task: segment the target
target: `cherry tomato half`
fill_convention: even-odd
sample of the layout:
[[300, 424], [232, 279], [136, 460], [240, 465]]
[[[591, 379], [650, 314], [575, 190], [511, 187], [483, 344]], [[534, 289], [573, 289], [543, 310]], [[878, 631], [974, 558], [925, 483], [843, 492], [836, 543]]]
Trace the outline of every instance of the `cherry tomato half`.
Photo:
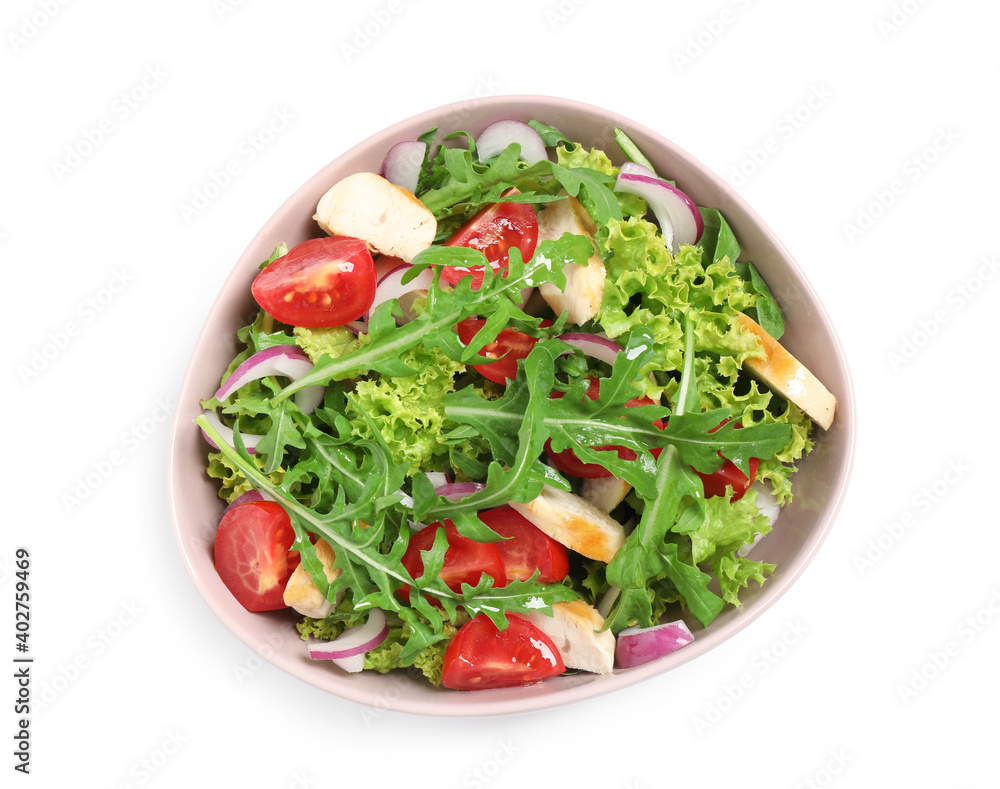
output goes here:
[[555, 645], [547, 635], [525, 619], [515, 616], [510, 616], [508, 625], [501, 633], [486, 614], [478, 614], [462, 626], [447, 646], [443, 660], [442, 685], [455, 690], [472, 690], [523, 685], [540, 681], [565, 672], [565, 665]]
[[[498, 334], [495, 340], [482, 348], [479, 352], [482, 357], [498, 359], [497, 361], [473, 366], [475, 370], [488, 379], [497, 383], [505, 384], [509, 380], [516, 378], [518, 360], [525, 359], [539, 339], [511, 329], [503, 329]], [[457, 324], [459, 338], [463, 344], [469, 344], [477, 333], [486, 323], [484, 319], [468, 318]], [[552, 321], [542, 321], [541, 326], [552, 326]]]
[[495, 532], [508, 539], [495, 543], [499, 549], [503, 559], [507, 581], [529, 579], [537, 569], [540, 574], [537, 580], [542, 583], [555, 583], [563, 580], [569, 572], [568, 553], [566, 547], [550, 537], [511, 507], [500, 507], [478, 513], [478, 517]]
[[288, 515], [278, 503], [271, 501], [254, 501], [230, 508], [222, 517], [215, 540], [214, 553], [216, 569], [225, 585], [244, 608], [251, 612], [284, 609], [283, 594], [289, 578], [299, 562], [299, 552], [290, 550], [295, 536]]
[[[546, 440], [545, 449], [552, 466], [564, 473], [579, 478], [600, 478], [613, 476], [611, 472], [601, 465], [594, 463], [586, 463], [580, 460], [572, 449], [567, 449], [557, 453], [552, 450], [551, 440]], [[611, 444], [592, 447], [596, 450], [617, 450], [618, 457], [623, 460], [632, 461], [637, 459], [636, 453], [632, 450], [625, 447], [616, 447]], [[590, 379], [587, 396], [591, 400], [598, 400], [600, 392], [600, 384], [599, 379]], [[634, 407], [655, 404], [650, 398], [643, 396], [632, 399], [626, 403], [626, 407]], [[551, 398], [561, 398], [565, 394], [561, 392], [553, 392]]]
[[311, 328], [340, 326], [362, 317], [374, 301], [376, 281], [374, 260], [365, 243], [359, 239], [347, 237], [328, 237], [306, 241], [294, 247], [285, 255], [270, 264], [258, 274], [252, 286], [252, 292], [259, 305], [276, 320], [295, 326]]
[[[452, 591], [460, 591], [463, 583], [473, 585], [479, 584], [483, 572], [493, 578], [495, 587], [506, 586], [506, 573], [501, 552], [495, 543], [483, 543], [467, 538], [460, 534], [452, 521], [446, 520], [443, 524], [439, 522], [432, 523], [412, 535], [401, 561], [403, 565], [414, 579], [423, 574], [424, 566], [421, 551], [431, 549], [438, 529], [444, 529], [448, 542], [444, 564], [439, 576]], [[409, 599], [410, 586], [405, 583], [398, 593], [405, 599]]]
[[[464, 246], [482, 251], [495, 271], [507, 268], [510, 248], [517, 247], [526, 262], [534, 253], [538, 238], [538, 222], [533, 206], [522, 203], [495, 203], [479, 212], [469, 220], [449, 239], [445, 242], [443, 246]], [[466, 276], [473, 276], [472, 289], [479, 289], [484, 279], [484, 266], [468, 267], [443, 267], [441, 277], [453, 286]]]

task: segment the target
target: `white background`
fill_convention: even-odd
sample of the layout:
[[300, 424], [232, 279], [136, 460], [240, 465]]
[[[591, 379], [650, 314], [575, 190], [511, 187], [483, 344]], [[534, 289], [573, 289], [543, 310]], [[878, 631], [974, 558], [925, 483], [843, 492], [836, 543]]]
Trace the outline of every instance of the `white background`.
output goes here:
[[[486, 4], [400, 0], [266, 4], [258, 0], [183, 0], [167, 4], [8, 0], [0, 18], [3, 127], [0, 238], [4, 285], [3, 532], [0, 560], [0, 659], [13, 659], [14, 549], [32, 550], [34, 697], [31, 776], [14, 774], [15, 681], [4, 680], [0, 719], [2, 782], [54, 787], [222, 785], [263, 787], [368, 785], [513, 787], [548, 783], [633, 789], [666, 785], [994, 787], [1000, 594], [992, 448], [995, 439], [998, 122], [998, 5], [986, 2], [732, 0], [702, 4], [588, 0]], [[165, 463], [170, 410], [203, 318], [243, 247], [284, 199], [332, 158], [374, 132], [426, 109], [486, 94], [560, 95], [605, 107], [663, 133], [727, 179], [768, 222], [806, 271], [839, 330], [855, 378], [860, 440], [852, 484], [838, 521], [816, 559], [788, 594], [736, 638], [668, 675], [581, 705], [518, 717], [462, 721], [372, 711], [315, 690], [264, 663], [217, 622], [192, 587], [175, 549], [166, 504]], [[231, 159], [240, 171], [196, 214], [182, 211]], [[282, 127], [250, 157], [251, 143], [271, 122]], [[107, 471], [76, 500], [79, 484]]]

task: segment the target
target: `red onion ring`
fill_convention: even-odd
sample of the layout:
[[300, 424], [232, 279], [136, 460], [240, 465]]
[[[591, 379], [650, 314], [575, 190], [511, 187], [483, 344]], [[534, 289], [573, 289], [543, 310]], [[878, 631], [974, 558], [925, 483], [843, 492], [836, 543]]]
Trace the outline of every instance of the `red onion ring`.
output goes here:
[[516, 120], [501, 120], [488, 125], [476, 139], [477, 154], [480, 162], [487, 161], [503, 151], [512, 143], [517, 142], [520, 146], [520, 159], [532, 165], [549, 157], [541, 136], [527, 124]]
[[631, 627], [621, 630], [617, 636], [615, 655], [615, 665], [619, 668], [633, 668], [669, 654], [694, 641], [694, 637], [684, 622], [680, 620], [674, 622], [661, 624], [647, 628]]
[[654, 171], [644, 165], [629, 161], [622, 164], [618, 172], [630, 175], [640, 175], [653, 178], [657, 178], [658, 177]]
[[704, 222], [698, 207], [685, 193], [661, 179], [635, 173], [619, 172], [614, 188], [615, 191], [634, 194], [644, 199], [652, 210], [658, 221], [665, 240], [672, 252], [676, 253], [681, 245], [696, 243], [704, 230]]
[[[346, 670], [355, 673], [363, 668], [365, 654], [380, 645], [388, 635], [388, 625], [384, 612], [378, 608], [372, 608], [364, 624], [353, 627], [345, 631], [332, 641], [324, 641], [310, 637], [307, 642], [309, 657], [315, 660], [331, 660]], [[348, 663], [340, 663], [352, 658], [356, 659]], [[361, 658], [359, 667], [357, 665], [359, 656]]]
[[559, 335], [558, 339], [562, 340], [568, 344], [579, 349], [586, 355], [612, 365], [622, 350], [621, 346], [611, 339], [597, 335], [580, 332], [573, 332]]
[[471, 482], [462, 482], [458, 483], [449, 483], [435, 487], [435, 494], [448, 499], [449, 501], [456, 502], [485, 488], [484, 484]]
[[[237, 367], [215, 393], [215, 398], [221, 402], [247, 383], [267, 376], [276, 375], [286, 377], [294, 381], [313, 369], [313, 363], [299, 347], [294, 345], [277, 345], [255, 353]], [[325, 393], [325, 387], [316, 385], [304, 388], [295, 394], [295, 402], [304, 413], [312, 414], [322, 401]]]
[[382, 165], [382, 174], [389, 182], [413, 192], [416, 191], [421, 169], [427, 150], [427, 144], [419, 141], [402, 141], [390, 147], [384, 158]]
[[403, 285], [402, 278], [413, 267], [409, 264], [404, 264], [393, 268], [377, 282], [375, 296], [366, 316], [369, 319], [379, 305], [394, 298], [398, 300], [403, 314], [402, 321], [412, 320], [413, 316], [409, 309], [414, 299], [426, 293], [433, 280], [433, 271], [429, 268], [423, 270], [415, 278]]
[[[213, 411], [204, 411], [203, 416], [215, 429], [230, 446], [235, 446], [234, 435], [234, 431], [223, 423], [217, 414]], [[265, 436], [257, 435], [241, 434], [245, 448], [249, 454], [256, 454], [256, 444]], [[221, 449], [209, 436], [203, 429], [202, 434], [209, 445], [215, 449]]]
[[269, 500], [256, 489], [251, 489], [251, 490], [241, 495], [232, 501], [226, 508], [223, 513], [224, 514], [234, 507], [247, 503]]

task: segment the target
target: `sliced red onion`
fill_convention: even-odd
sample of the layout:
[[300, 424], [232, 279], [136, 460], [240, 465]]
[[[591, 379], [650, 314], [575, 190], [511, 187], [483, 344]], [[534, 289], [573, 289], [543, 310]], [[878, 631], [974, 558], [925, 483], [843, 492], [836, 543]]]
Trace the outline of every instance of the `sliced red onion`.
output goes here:
[[392, 269], [381, 278], [377, 284], [374, 300], [367, 314], [369, 318], [379, 305], [394, 298], [398, 299], [403, 315], [403, 321], [410, 321], [414, 316], [410, 310], [414, 300], [425, 295], [433, 280], [433, 272], [431, 268], [427, 268], [422, 271], [413, 279], [407, 283], [402, 283], [403, 276], [413, 267], [409, 264], [403, 264]]
[[[249, 382], [272, 375], [287, 377], [293, 381], [312, 370], [314, 365], [307, 355], [296, 345], [276, 345], [256, 353], [239, 365], [220, 387], [214, 395], [221, 403], [237, 390]], [[325, 387], [317, 385], [304, 388], [295, 394], [295, 402], [304, 413], [311, 415], [323, 400]]]
[[[233, 430], [227, 426], [223, 424], [218, 415], [213, 411], [204, 411], [203, 416], [230, 446], [235, 446]], [[257, 435], [241, 434], [243, 441], [245, 447], [250, 454], [255, 454], [257, 443], [265, 436]], [[215, 449], [219, 449], [219, 447], [208, 435], [203, 429], [202, 433], [206, 441]]]
[[394, 144], [387, 152], [382, 164], [382, 174], [389, 182], [413, 192], [416, 190], [421, 170], [427, 151], [427, 144], [419, 141], [405, 141]]
[[668, 247], [676, 254], [682, 244], [695, 244], [702, 234], [704, 226], [703, 218], [696, 204], [683, 192], [665, 181], [644, 175], [621, 172], [616, 180], [615, 191], [634, 194], [644, 199], [655, 214]]
[[367, 333], [368, 329], [368, 325], [367, 320], [362, 319], [362, 320], [355, 321], [344, 325], [343, 327], [349, 330], [356, 335], [363, 333]]
[[512, 143], [516, 142], [520, 144], [520, 158], [530, 165], [548, 159], [545, 145], [540, 135], [526, 123], [514, 120], [501, 120], [487, 126], [475, 141], [479, 162], [485, 162], [502, 152]]
[[653, 178], [657, 178], [658, 177], [654, 171], [644, 165], [634, 162], [629, 161], [622, 164], [622, 165], [619, 169], [620, 172], [628, 175], [640, 175]]
[[612, 365], [623, 349], [616, 342], [608, 338], [597, 335], [580, 332], [562, 334], [558, 338], [582, 351], [586, 355]]
[[435, 494], [448, 499], [449, 501], [456, 502], [483, 489], [486, 486], [480, 483], [468, 482], [463, 482], [459, 483], [450, 483], [439, 486], [435, 488]]
[[241, 495], [232, 501], [226, 508], [223, 513], [224, 514], [233, 508], [244, 504], [259, 501], [263, 501], [268, 500], [265, 496], [255, 489], [251, 489], [251, 490]]
[[425, 475], [435, 489], [446, 484], [450, 484], [452, 481], [448, 475], [442, 472], [425, 472]]
[[361, 653], [347, 658], [331, 659], [331, 662], [343, 670], [350, 673], [359, 673], [363, 670], [365, 661], [366, 653]]
[[364, 624], [350, 628], [331, 641], [324, 641], [310, 637], [307, 642], [309, 657], [315, 660], [331, 660], [346, 671], [356, 673], [362, 670], [366, 653], [380, 645], [387, 637], [389, 629], [384, 612], [378, 608], [373, 608]]
[[615, 665], [619, 668], [633, 668], [669, 654], [694, 641], [694, 637], [684, 622], [680, 620], [673, 622], [656, 625], [648, 628], [628, 627], [619, 632], [617, 636], [615, 655]]

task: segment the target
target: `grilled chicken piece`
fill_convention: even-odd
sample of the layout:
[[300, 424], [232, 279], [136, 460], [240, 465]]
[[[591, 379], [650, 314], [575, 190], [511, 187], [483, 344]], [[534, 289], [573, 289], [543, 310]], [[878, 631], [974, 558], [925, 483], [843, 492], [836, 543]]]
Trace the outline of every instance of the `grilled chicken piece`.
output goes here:
[[510, 502], [510, 506], [548, 535], [568, 548], [589, 558], [608, 563], [625, 541], [625, 532], [623, 526], [583, 498], [545, 484], [538, 497], [527, 503]]
[[594, 607], [581, 600], [555, 602], [552, 607], [553, 617], [538, 611], [532, 611], [528, 616], [529, 621], [550, 637], [558, 649], [566, 667], [602, 674], [611, 672], [614, 666], [615, 638], [610, 630], [599, 632], [604, 625], [603, 618]]
[[824, 429], [829, 429], [833, 422], [837, 400], [817, 378], [762, 327], [746, 315], [739, 314], [739, 323], [744, 330], [753, 333], [766, 354], [766, 359], [748, 359], [743, 362], [750, 373], [776, 392], [798, 406]]
[[624, 499], [631, 489], [631, 484], [624, 480], [614, 477], [584, 478], [581, 492], [584, 499], [605, 513], [609, 513], [617, 507]]
[[[325, 598], [313, 581], [307, 570], [300, 563], [293, 572], [286, 585], [283, 597], [284, 603], [304, 616], [320, 619], [324, 618], [332, 612], [335, 605]], [[317, 555], [321, 562], [328, 581], [332, 581], [340, 575], [340, 570], [332, 568], [336, 555], [328, 542], [320, 538], [315, 544]]]
[[373, 173], [361, 172], [346, 177], [329, 189], [319, 200], [314, 217], [324, 231], [331, 235], [355, 237], [365, 241], [372, 251], [410, 262], [417, 253], [432, 245], [437, 228], [435, 216], [410, 192]]
[[[569, 322], [576, 324], [582, 324], [594, 317], [600, 308], [603, 297], [606, 277], [605, 265], [596, 249], [586, 265], [571, 263], [562, 268], [567, 280], [565, 289], [561, 290], [552, 283], [544, 283], [539, 288], [542, 297], [558, 315], [567, 310]], [[551, 203], [538, 214], [539, 229], [538, 241], [557, 240], [565, 233], [584, 236], [593, 242], [595, 227], [589, 215], [576, 198], [568, 197], [562, 200]]]

